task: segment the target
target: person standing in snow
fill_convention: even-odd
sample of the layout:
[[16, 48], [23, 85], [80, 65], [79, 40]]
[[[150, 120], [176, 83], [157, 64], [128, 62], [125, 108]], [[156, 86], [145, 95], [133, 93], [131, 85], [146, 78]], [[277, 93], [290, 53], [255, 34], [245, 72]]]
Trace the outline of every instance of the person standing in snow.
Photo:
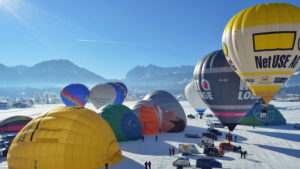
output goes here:
[[149, 161], [148, 163], [149, 169], [151, 169], [151, 162]]
[[237, 139], [237, 135], [235, 135], [234, 137], [235, 139], [235, 143]]
[[243, 154], [244, 158], [246, 158], [247, 152], [248, 151], [244, 151]]
[[157, 134], [155, 137], [156, 143], [158, 139], [158, 138]]
[[244, 151], [240, 150], [241, 158], [242, 160], [243, 156], [243, 152]]
[[175, 148], [173, 146], [172, 150], [173, 156], [175, 153]]
[[173, 155], [172, 154], [172, 151], [170, 147], [169, 149], [169, 156]]
[[108, 163], [105, 163], [105, 168], [108, 169]]
[[145, 165], [145, 169], [148, 169], [148, 162], [146, 160]]

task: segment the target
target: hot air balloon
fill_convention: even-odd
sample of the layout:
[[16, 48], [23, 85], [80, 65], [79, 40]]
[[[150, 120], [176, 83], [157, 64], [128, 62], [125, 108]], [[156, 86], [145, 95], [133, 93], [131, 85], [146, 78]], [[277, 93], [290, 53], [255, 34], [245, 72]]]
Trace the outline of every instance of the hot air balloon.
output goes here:
[[284, 117], [277, 108], [270, 104], [263, 104], [257, 103], [251, 108], [241, 122], [242, 125], [248, 125], [263, 126], [280, 125], [284, 125], [286, 124], [286, 120]]
[[203, 116], [204, 111], [206, 110], [206, 106], [198, 92], [197, 93], [196, 87], [194, 81], [193, 81], [189, 83], [188, 83], [185, 89], [185, 93], [184, 91], [186, 97], [188, 101], [191, 105], [198, 113], [201, 116]]
[[56, 108], [35, 118], [24, 127], [13, 140], [7, 156], [8, 167], [15, 169], [31, 169], [35, 168], [50, 169], [92, 169], [104, 167], [106, 163], [112, 164], [117, 163], [122, 160], [121, 152], [113, 132], [108, 123], [95, 112], [86, 108], [73, 106], [75, 107], [62, 107]]
[[89, 94], [89, 90], [85, 85], [81, 84], [70, 84], [66, 86], [61, 90], [61, 98], [65, 105], [68, 106], [79, 106], [84, 107], [88, 100]]
[[115, 89], [117, 92], [117, 98], [114, 103], [121, 104], [122, 104], [127, 95], [127, 89], [125, 85], [123, 83], [119, 82], [109, 82], [108, 84], [112, 85]]
[[196, 86], [197, 90], [207, 105], [213, 112], [224, 126], [228, 126], [229, 130], [233, 131], [237, 124], [239, 124], [244, 116], [246, 115], [248, 110], [252, 107], [256, 100], [254, 96], [245, 84], [240, 79], [238, 76], [230, 66], [226, 60], [222, 50], [217, 50], [217, 51], [210, 53], [200, 60], [196, 66], [194, 70], [194, 79]]
[[162, 131], [162, 124], [161, 126], [162, 120], [162, 115], [163, 113], [160, 107], [152, 101], [148, 100], [140, 100], [133, 106], [132, 111], [135, 113], [139, 120], [141, 124], [143, 135], [157, 134], [161, 129]]
[[113, 84], [107, 83], [105, 84], [98, 84], [94, 86], [90, 89], [90, 100], [94, 106], [98, 109], [107, 104], [111, 104], [113, 103], [120, 104], [123, 102], [121, 93], [120, 88]]
[[251, 7], [244, 10], [235, 15], [228, 23], [223, 34], [223, 50], [227, 60], [235, 70], [240, 77], [249, 87], [255, 96], [261, 96], [265, 101], [268, 104], [272, 98], [281, 87], [299, 67], [300, 57], [299, 53], [300, 49], [300, 8], [289, 4], [281, 3], [268, 3]]
[[125, 84], [121, 82], [110, 82], [113, 83], [120, 87], [120, 88], [122, 92], [121, 92], [123, 96], [123, 100], [122, 98], [123, 102], [126, 97], [128, 92], [127, 88]]
[[28, 123], [33, 119], [31, 117], [23, 116], [13, 116], [1, 121], [0, 124], [0, 134], [7, 133], [13, 133], [18, 132]]
[[127, 106], [119, 104], [109, 104], [102, 107], [99, 114], [106, 120], [111, 127], [117, 139], [117, 141], [125, 141], [141, 139], [142, 137], [142, 129], [139, 121], [137, 117]]
[[181, 132], [185, 129], [186, 125], [186, 116], [184, 111], [182, 107], [176, 98], [171, 94], [166, 91], [160, 90], [155, 91], [151, 92], [144, 97], [143, 100], [148, 100], [152, 101], [161, 108], [163, 112], [162, 117], [162, 127], [161, 127], [163, 132]]

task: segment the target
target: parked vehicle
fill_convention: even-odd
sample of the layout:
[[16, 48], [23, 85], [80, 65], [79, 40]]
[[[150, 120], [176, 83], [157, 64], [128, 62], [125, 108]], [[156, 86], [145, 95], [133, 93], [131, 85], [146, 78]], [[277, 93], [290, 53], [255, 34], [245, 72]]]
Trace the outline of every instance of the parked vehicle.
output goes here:
[[197, 159], [196, 163], [196, 167], [198, 168], [207, 169], [218, 168], [222, 168], [222, 163], [212, 158], [199, 158], [201, 159]]
[[220, 123], [216, 122], [217, 123], [213, 123], [214, 127], [217, 128], [224, 128], [224, 125]]
[[195, 119], [195, 116], [191, 114], [187, 115], [187, 117], [191, 119]]
[[207, 119], [208, 118], [212, 118], [214, 116], [211, 114], [206, 114]]
[[200, 153], [194, 144], [179, 144], [178, 148], [178, 152], [181, 153], [183, 154], [181, 155], [187, 155], [200, 154]]
[[294, 126], [294, 128], [299, 129], [300, 129], [300, 123], [295, 123]]
[[197, 134], [193, 133], [185, 133], [185, 135], [183, 136], [190, 138], [200, 138], [202, 137]]
[[209, 129], [211, 128], [207, 129], [208, 134], [209, 133], [212, 133], [218, 136], [222, 136], [222, 132], [218, 131], [220, 130], [214, 129]]
[[217, 140], [217, 136], [213, 133], [202, 133], [202, 137], [204, 137], [204, 136], [212, 139], [216, 141]]
[[220, 149], [218, 149], [214, 147], [205, 147], [203, 153], [204, 154], [207, 156], [223, 156], [224, 154], [224, 152]]
[[181, 157], [177, 158], [173, 163], [173, 167], [174, 166], [178, 167], [176, 168], [181, 167], [189, 167], [190, 165], [190, 163], [189, 158], [185, 157]]
[[202, 138], [201, 143], [198, 143], [198, 146], [201, 147], [214, 147], [214, 140], [205, 136], [203, 137]]

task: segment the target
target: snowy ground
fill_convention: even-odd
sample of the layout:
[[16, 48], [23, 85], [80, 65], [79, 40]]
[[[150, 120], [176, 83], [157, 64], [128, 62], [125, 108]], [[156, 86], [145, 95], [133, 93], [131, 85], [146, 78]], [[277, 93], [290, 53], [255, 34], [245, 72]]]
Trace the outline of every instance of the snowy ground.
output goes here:
[[[251, 169], [260, 169], [258, 168], [266, 169], [270, 168], [293, 169], [300, 168], [300, 130], [295, 130], [292, 124], [297, 122], [300, 123], [300, 102], [270, 102], [278, 107], [287, 120], [288, 125], [280, 126], [258, 127], [254, 129], [250, 126], [237, 126], [233, 133], [233, 134], [238, 136], [238, 141], [234, 145], [241, 145], [242, 149], [247, 151], [249, 155], [246, 159], [241, 159], [239, 153], [230, 152], [225, 154], [225, 156], [216, 158], [218, 160], [222, 163], [224, 168]], [[193, 119], [188, 121], [188, 125], [186, 129], [184, 133], [169, 134], [162, 134], [158, 135], [158, 142], [155, 142], [155, 136], [146, 136], [144, 143], [140, 140], [136, 141], [126, 142], [119, 143], [124, 158], [122, 162], [108, 167], [111, 169], [144, 169], [144, 161], [151, 161], [153, 169], [176, 169], [172, 166], [172, 162], [182, 155], [168, 156], [169, 147], [176, 147], [181, 143], [196, 143], [200, 141], [200, 139], [193, 139], [184, 137], [185, 132], [198, 133], [204, 132], [207, 127], [204, 119]], [[18, 109], [0, 110], [0, 120], [1, 120], [14, 115], [25, 115], [34, 117], [51, 109], [63, 105], [37, 105], [32, 108]], [[186, 114], [196, 114], [196, 113], [186, 100], [181, 103], [185, 110]], [[202, 157], [204, 155], [190, 156], [191, 164], [194, 165], [197, 158]], [[7, 168], [6, 158], [1, 160], [0, 168]], [[135, 102], [125, 102], [125, 105], [132, 106]], [[88, 104], [87, 107], [95, 110], [92, 105]], [[222, 141], [225, 138], [221, 138], [215, 145]], [[224, 135], [227, 129], [221, 129]], [[210, 113], [208, 110], [204, 113]]]

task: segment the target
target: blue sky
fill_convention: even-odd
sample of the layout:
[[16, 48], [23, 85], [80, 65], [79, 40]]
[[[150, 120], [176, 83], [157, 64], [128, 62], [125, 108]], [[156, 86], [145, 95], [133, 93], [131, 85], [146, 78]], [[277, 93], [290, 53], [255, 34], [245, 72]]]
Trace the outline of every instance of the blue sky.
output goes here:
[[[37, 0], [0, 0], [0, 63], [10, 66], [19, 65], [26, 65], [31, 66], [42, 61], [57, 59], [67, 59], [78, 65], [94, 72], [106, 78], [124, 78], [128, 70], [138, 65], [144, 65], [152, 64], [163, 66], [195, 65], [204, 55], [214, 50], [221, 48], [221, 39], [224, 28], [231, 17], [245, 8], [262, 3], [279, 1], [246, 0], [152, 0]], [[286, 0], [284, 2], [300, 6], [300, 1]]]

